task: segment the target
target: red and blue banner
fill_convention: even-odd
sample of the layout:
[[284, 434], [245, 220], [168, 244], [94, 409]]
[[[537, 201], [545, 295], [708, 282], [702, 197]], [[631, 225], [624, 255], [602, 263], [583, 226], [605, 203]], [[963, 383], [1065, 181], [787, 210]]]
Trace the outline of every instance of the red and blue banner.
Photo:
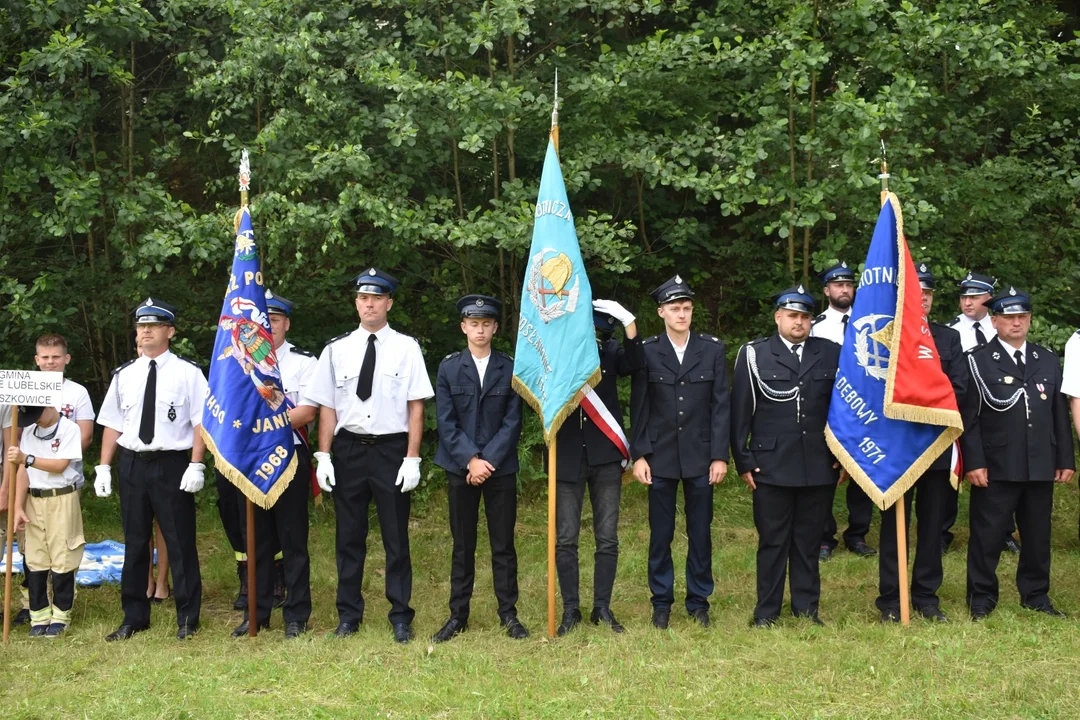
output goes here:
[[886, 509], [899, 499], [962, 432], [963, 427], [952, 386], [945, 374], [921, 304], [921, 290], [904, 235], [901, 207], [897, 197], [889, 192], [878, 219], [859, 282], [830, 403], [826, 435], [831, 450], [849, 474], [881, 509]]

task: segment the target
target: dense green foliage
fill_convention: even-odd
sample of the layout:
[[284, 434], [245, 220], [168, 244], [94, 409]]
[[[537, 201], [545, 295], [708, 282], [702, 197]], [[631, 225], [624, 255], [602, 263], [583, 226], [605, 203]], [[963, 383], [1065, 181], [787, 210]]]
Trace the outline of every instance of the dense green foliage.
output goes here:
[[421, 340], [433, 373], [439, 357], [461, 344], [451, 300], [469, 290], [507, 297], [502, 344], [510, 350], [535, 194], [550, 120], [555, 69], [560, 75], [562, 162], [594, 288], [640, 311], [647, 332], [658, 329], [644, 292], [678, 270], [699, 292], [699, 328], [722, 334], [732, 348], [769, 327], [762, 298], [842, 257], [860, 263], [878, 203], [879, 139], [884, 137], [910, 243], [945, 276], [936, 314], [943, 319], [956, 311], [951, 285], [970, 266], [1034, 291], [1038, 336], [1059, 349], [1077, 320], [1080, 166], [1077, 17], [1044, 0], [944, 0], [940, 2], [611, 0], [447, 2], [435, 0], [156, 0], [30, 0], [0, 5], [0, 357], [4, 366], [26, 366], [37, 334], [58, 328], [69, 336], [76, 360], [71, 372], [101, 398], [110, 369], [129, 357], [129, 309], [150, 291], [183, 307], [181, 352], [206, 358], [229, 262], [239, 153], [251, 150], [253, 217], [268, 278], [277, 290], [298, 302], [292, 339], [313, 350], [356, 323], [347, 282], [361, 268], [375, 263], [404, 280], [390, 321]]

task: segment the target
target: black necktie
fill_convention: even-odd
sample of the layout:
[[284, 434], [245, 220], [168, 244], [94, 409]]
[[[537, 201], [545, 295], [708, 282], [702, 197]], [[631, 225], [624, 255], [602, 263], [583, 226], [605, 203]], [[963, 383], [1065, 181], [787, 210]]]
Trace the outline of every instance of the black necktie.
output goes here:
[[368, 338], [368, 347], [364, 358], [359, 377], [357, 386], [356, 395], [361, 401], [365, 401], [369, 399], [372, 393], [372, 389], [376, 356], [376, 334], [370, 334]]
[[800, 352], [801, 344], [794, 344], [791, 351], [797, 368], [801, 363]]
[[1022, 376], [1026, 369], [1022, 354], [1020, 350], [1016, 350], [1013, 356], [1018, 367]]
[[986, 344], [987, 340], [984, 334], [981, 329], [978, 320], [973, 325], [975, 337], [978, 346], [982, 346]]
[[154, 437], [156, 402], [156, 361], [152, 359], [149, 362], [149, 369], [144, 394], [140, 427], [138, 436], [143, 444], [150, 445]]

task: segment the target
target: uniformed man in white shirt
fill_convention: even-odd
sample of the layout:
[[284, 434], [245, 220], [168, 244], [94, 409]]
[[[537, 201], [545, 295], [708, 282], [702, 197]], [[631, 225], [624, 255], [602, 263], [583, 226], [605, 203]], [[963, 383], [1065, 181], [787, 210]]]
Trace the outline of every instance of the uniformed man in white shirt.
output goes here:
[[[310, 563], [308, 548], [308, 498], [310, 490], [311, 458], [306, 438], [308, 426], [314, 419], [318, 407], [300, 404], [318, 362], [314, 355], [293, 345], [285, 338], [291, 326], [291, 312], [295, 303], [269, 290], [265, 294], [268, 313], [284, 392], [293, 404], [290, 414], [297, 460], [296, 474], [270, 511], [255, 507], [256, 597], [257, 621], [261, 628], [268, 627], [273, 607], [278, 568], [283, 570], [285, 591], [282, 613], [287, 638], [295, 638], [306, 631], [311, 612]], [[234, 638], [248, 635], [250, 617], [246, 606], [244, 620], [232, 633]], [[274, 559], [279, 550], [281, 554], [280, 566]]]
[[202, 410], [207, 391], [207, 381], [197, 364], [173, 354], [168, 346], [175, 333], [176, 308], [150, 296], [135, 310], [136, 340], [142, 355], [115, 370], [97, 421], [104, 428], [100, 464], [96, 468], [95, 491], [100, 498], [110, 495], [112, 486], [111, 464], [117, 462], [123, 527], [126, 547], [121, 580], [121, 596], [124, 618], [118, 629], [106, 637], [107, 641], [127, 639], [150, 626], [150, 603], [146, 593], [149, 569], [149, 542], [153, 532], [153, 519], [157, 517], [169, 554], [177, 615], [178, 639], [188, 639], [198, 630], [202, 588], [197, 548], [194, 493], [203, 488], [205, 446], [200, 433]]
[[[990, 276], [969, 271], [959, 285], [960, 290], [959, 305], [961, 313], [947, 324], [960, 334], [961, 346], [964, 352], [983, 346], [998, 335], [989, 315], [988, 302], [996, 287], [997, 280]], [[948, 551], [954, 538], [951, 529], [957, 520], [959, 495], [952, 495], [948, 498], [942, 533], [941, 545], [943, 554]], [[1016, 523], [1012, 523], [1005, 537], [1005, 549], [1015, 554], [1021, 551], [1020, 545], [1014, 535]]]
[[[848, 326], [855, 290], [855, 274], [845, 261], [826, 269], [821, 275], [826, 300], [828, 305], [824, 312], [816, 316], [812, 321], [811, 336], [826, 338], [842, 346]], [[873, 517], [873, 504], [857, 483], [851, 482], [846, 485], [845, 499], [848, 511], [848, 526], [843, 535], [844, 543], [848, 550], [862, 557], [875, 555], [876, 551], [864, 542]], [[838, 544], [836, 536], [838, 528], [835, 517], [830, 509], [819, 550], [819, 561], [827, 561]]]
[[420, 481], [420, 446], [423, 429], [424, 401], [434, 395], [418, 341], [394, 330], [386, 323], [398, 280], [375, 268], [369, 268], [356, 278], [356, 306], [360, 319], [360, 328], [330, 341], [321, 355], [303, 404], [321, 405], [318, 430], [317, 477], [322, 490], [333, 493], [336, 514], [337, 608], [340, 622], [334, 634], [343, 638], [356, 633], [363, 618], [364, 601], [361, 595], [368, 529], [368, 507], [374, 499], [386, 555], [385, 594], [391, 605], [389, 616], [396, 642], [409, 642], [414, 611], [410, 606], [412, 574], [408, 532], [410, 494]]
[[1078, 433], [1080, 433], [1080, 329], [1070, 337], [1065, 346], [1063, 377], [1061, 392], [1069, 398], [1069, 407], [1074, 429]]

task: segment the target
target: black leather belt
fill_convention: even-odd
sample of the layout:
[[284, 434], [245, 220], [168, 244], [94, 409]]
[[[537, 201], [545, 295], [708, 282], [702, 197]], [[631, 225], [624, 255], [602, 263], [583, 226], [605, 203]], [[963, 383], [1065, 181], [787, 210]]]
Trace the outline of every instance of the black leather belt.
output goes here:
[[340, 433], [348, 438], [348, 439], [363, 445], [375, 445], [408, 439], [408, 432], [379, 435], [370, 435], [358, 434], [345, 430], [341, 430]]
[[76, 491], [76, 485], [70, 485], [61, 488], [47, 489], [29, 488], [28, 491], [31, 496], [36, 498], [59, 497]]
[[162, 459], [175, 456], [179, 454], [187, 456], [188, 450], [170, 450], [148, 451], [135, 451], [125, 448], [120, 448], [120, 453], [132, 456], [140, 460], [147, 460]]

